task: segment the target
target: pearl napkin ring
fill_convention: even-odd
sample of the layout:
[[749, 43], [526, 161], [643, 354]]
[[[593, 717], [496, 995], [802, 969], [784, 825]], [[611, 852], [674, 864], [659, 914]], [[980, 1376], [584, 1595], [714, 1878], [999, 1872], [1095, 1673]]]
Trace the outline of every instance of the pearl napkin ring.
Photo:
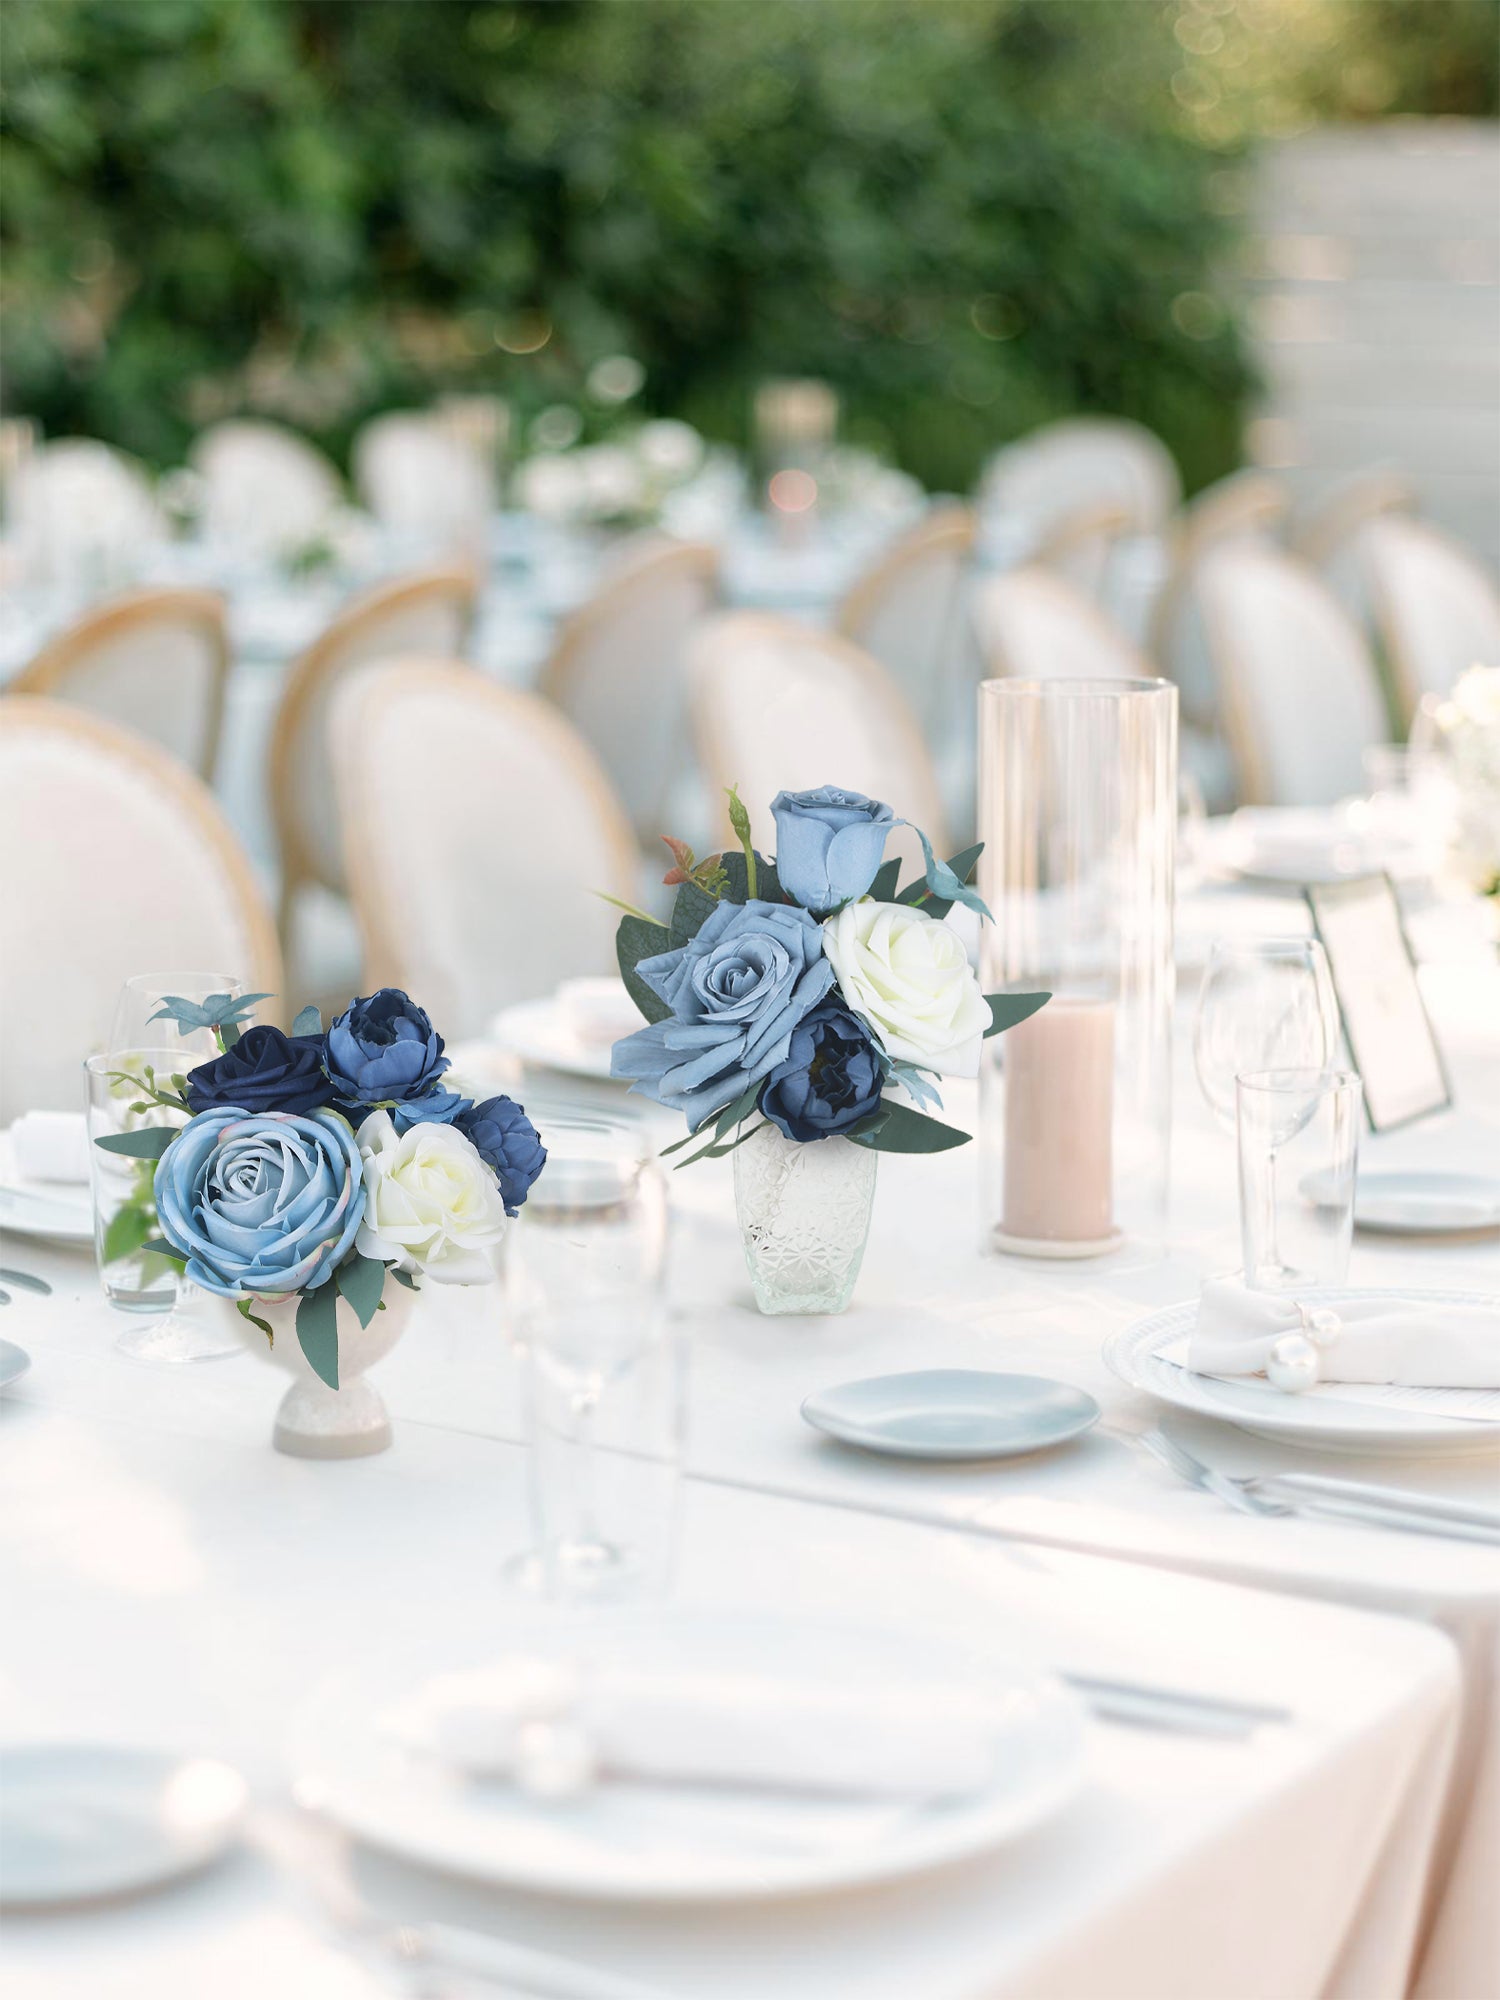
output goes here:
[[1327, 1308], [1312, 1308], [1298, 1302], [1301, 1330], [1280, 1335], [1273, 1344], [1266, 1365], [1266, 1375], [1272, 1386], [1289, 1393], [1302, 1393], [1315, 1387], [1321, 1378], [1323, 1353], [1335, 1345], [1343, 1330], [1343, 1322], [1337, 1313]]

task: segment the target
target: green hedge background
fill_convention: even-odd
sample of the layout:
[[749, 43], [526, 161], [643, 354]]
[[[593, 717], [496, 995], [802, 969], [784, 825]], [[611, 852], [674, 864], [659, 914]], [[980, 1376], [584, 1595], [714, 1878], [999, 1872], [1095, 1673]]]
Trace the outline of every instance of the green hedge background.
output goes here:
[[0, 11], [4, 397], [55, 433], [92, 432], [166, 466], [205, 420], [248, 409], [293, 422], [341, 456], [360, 420], [446, 389], [498, 389], [525, 414], [560, 400], [586, 405], [585, 376], [600, 357], [627, 352], [646, 366], [641, 405], [740, 439], [758, 378], [815, 372], [843, 390], [851, 430], [939, 488], [963, 489], [996, 442], [1080, 408], [1127, 412], [1163, 434], [1194, 486], [1233, 465], [1251, 372], [1229, 285], [1251, 145], [1317, 118], [1495, 110], [1498, 0], [492, 0], [9, 0]]

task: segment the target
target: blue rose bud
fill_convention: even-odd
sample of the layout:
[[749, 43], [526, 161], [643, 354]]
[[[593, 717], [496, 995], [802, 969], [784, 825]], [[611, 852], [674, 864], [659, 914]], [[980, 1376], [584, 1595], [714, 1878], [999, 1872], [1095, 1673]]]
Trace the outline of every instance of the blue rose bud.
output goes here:
[[844, 1133], [879, 1108], [883, 1084], [882, 1068], [872, 1039], [862, 1023], [839, 1001], [831, 997], [805, 1017], [793, 1031], [787, 1059], [769, 1073], [759, 1108], [791, 1141], [806, 1142]]
[[186, 1277], [215, 1295], [280, 1297], [324, 1284], [354, 1242], [366, 1201], [359, 1150], [348, 1122], [332, 1110], [320, 1109], [305, 1115], [225, 1109], [206, 1112], [192, 1119], [170, 1143], [157, 1163], [153, 1189], [162, 1236], [186, 1262]]
[[355, 1114], [383, 1104], [400, 1103], [426, 1096], [449, 1065], [443, 1053], [444, 1044], [425, 1011], [399, 989], [385, 988], [366, 998], [357, 998], [327, 1031], [326, 1066], [337, 1104]]
[[548, 1157], [537, 1132], [521, 1106], [508, 1097], [500, 1094], [461, 1113], [454, 1121], [496, 1175], [507, 1215], [515, 1217]]
[[777, 832], [776, 870], [782, 889], [806, 909], [821, 915], [866, 894], [881, 864], [887, 838], [895, 823], [891, 807], [858, 793], [826, 785], [812, 790], [779, 793], [771, 805]]

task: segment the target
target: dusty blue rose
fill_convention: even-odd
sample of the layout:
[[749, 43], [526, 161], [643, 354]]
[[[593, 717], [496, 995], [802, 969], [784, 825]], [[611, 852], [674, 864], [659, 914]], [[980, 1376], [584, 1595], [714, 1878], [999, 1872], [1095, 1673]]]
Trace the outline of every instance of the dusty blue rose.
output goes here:
[[366, 1205], [360, 1154], [349, 1122], [329, 1109], [301, 1115], [221, 1109], [195, 1116], [166, 1148], [155, 1169], [154, 1194], [162, 1236], [186, 1262], [186, 1277], [220, 1297], [280, 1296], [322, 1285], [352, 1245]]
[[804, 909], [754, 900], [743, 905], [718, 903], [694, 938], [675, 950], [640, 961], [636, 969], [642, 980], [672, 1008], [672, 1016], [614, 1044], [610, 1074], [634, 1080], [641, 1093], [682, 1112], [694, 1129], [742, 1095], [749, 1085], [786, 1058], [793, 1029], [830, 989], [834, 974], [823, 954], [820, 927]]
[[467, 1137], [496, 1175], [507, 1215], [515, 1217], [546, 1162], [547, 1153], [531, 1120], [525, 1115], [523, 1107], [508, 1097], [500, 1094], [470, 1108], [456, 1119], [457, 1128]]
[[443, 1051], [444, 1044], [425, 1011], [399, 989], [385, 988], [370, 996], [356, 999], [327, 1031], [326, 1068], [340, 1108], [347, 1108], [357, 1124], [360, 1111], [424, 1097], [449, 1065]]
[[884, 1077], [875, 1046], [865, 1026], [840, 1002], [832, 996], [805, 1017], [792, 1033], [788, 1057], [770, 1073], [760, 1100], [760, 1109], [790, 1140], [807, 1142], [843, 1133], [879, 1108]]
[[895, 822], [891, 808], [860, 793], [825, 785], [811, 790], [779, 793], [771, 805], [777, 828], [776, 871], [783, 890], [807, 909], [822, 914], [866, 894], [882, 862], [886, 840]]

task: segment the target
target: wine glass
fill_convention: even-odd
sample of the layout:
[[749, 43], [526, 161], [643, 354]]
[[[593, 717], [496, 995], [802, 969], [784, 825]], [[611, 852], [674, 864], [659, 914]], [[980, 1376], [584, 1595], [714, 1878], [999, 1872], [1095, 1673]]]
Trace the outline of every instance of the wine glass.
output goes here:
[[679, 1350], [664, 1308], [667, 1189], [647, 1131], [640, 1123], [579, 1112], [539, 1120], [548, 1157], [507, 1243], [507, 1283], [513, 1331], [524, 1353], [534, 1549], [510, 1563], [507, 1574], [523, 1587], [568, 1600], [620, 1595], [663, 1582], [670, 1561], [682, 1443], [682, 1379]]
[[1333, 1064], [1338, 1045], [1338, 1012], [1325, 950], [1319, 941], [1306, 937], [1266, 937], [1246, 940], [1220, 938], [1214, 942], [1200, 992], [1194, 1027], [1194, 1061], [1200, 1088], [1213, 1114], [1227, 1130], [1235, 1131], [1237, 1119], [1236, 1080], [1244, 1073], [1271, 1070], [1325, 1070]]

